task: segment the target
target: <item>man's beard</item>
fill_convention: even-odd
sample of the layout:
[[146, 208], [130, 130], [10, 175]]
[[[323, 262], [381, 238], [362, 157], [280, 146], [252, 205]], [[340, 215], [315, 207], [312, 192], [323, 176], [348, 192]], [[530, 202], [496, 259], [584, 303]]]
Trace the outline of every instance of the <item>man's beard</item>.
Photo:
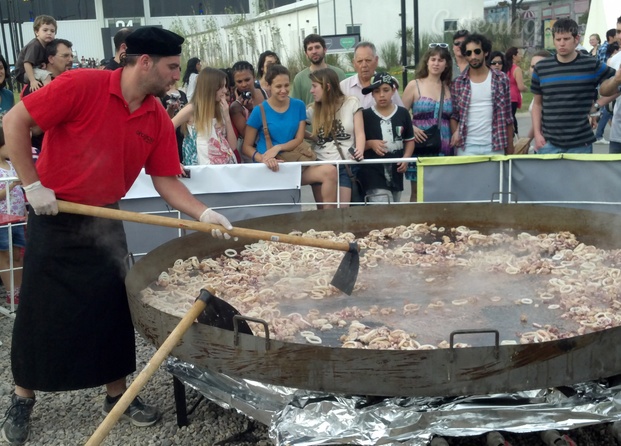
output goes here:
[[311, 60], [311, 63], [314, 65], [321, 65], [323, 62], [325, 58], [325, 56], [322, 56], [316, 61]]
[[476, 69], [481, 68], [485, 62], [483, 61], [485, 60], [480, 60], [482, 61], [477, 62], [474, 64], [471, 62], [469, 62], [470, 67]]

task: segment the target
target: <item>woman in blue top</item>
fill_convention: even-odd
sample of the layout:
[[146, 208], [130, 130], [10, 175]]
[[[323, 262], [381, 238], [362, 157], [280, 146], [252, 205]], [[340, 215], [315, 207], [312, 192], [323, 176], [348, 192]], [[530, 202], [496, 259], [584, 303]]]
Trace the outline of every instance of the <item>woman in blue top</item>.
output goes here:
[[0, 116], [4, 115], [7, 112], [11, 109], [14, 104], [14, 96], [12, 91], [6, 88], [7, 80], [8, 75], [9, 77], [9, 69], [8, 65], [6, 61], [2, 55], [0, 55]]
[[[288, 69], [281, 65], [275, 64], [270, 66], [265, 78], [271, 90], [271, 97], [262, 103], [265, 112], [268, 130], [273, 146], [268, 150], [263, 127], [261, 110], [258, 106], [252, 110], [246, 125], [243, 149], [244, 154], [254, 162], [262, 162], [274, 172], [278, 171], [279, 163], [283, 162], [276, 157], [281, 152], [293, 150], [303, 142], [306, 125], [306, 111], [305, 104], [300, 100], [289, 97], [290, 87], [290, 75]], [[308, 166], [302, 170], [302, 185], [314, 185], [313, 190], [317, 203], [328, 202], [318, 206], [318, 208], [325, 208], [336, 207], [336, 189], [337, 179], [335, 166], [331, 165]]]

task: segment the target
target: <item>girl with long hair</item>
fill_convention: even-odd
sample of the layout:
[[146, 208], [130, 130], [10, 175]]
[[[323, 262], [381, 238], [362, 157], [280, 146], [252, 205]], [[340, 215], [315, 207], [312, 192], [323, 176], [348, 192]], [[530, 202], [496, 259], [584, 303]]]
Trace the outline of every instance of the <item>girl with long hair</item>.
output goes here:
[[194, 57], [188, 60], [183, 78], [182, 79], [182, 85], [186, 90], [186, 96], [190, 102], [194, 94], [195, 89], [198, 75], [202, 68], [200, 58]]
[[518, 124], [516, 116], [517, 109], [521, 108], [522, 104], [522, 92], [529, 90], [524, 83], [522, 70], [518, 65], [522, 59], [522, 52], [516, 47], [510, 47], [505, 54], [505, 58], [506, 72], [509, 78], [513, 120], [514, 122], [514, 134], [518, 135]]
[[258, 62], [257, 75], [258, 81], [261, 87], [266, 93], [268, 97], [271, 95], [270, 88], [265, 78], [269, 66], [273, 64], [281, 64], [280, 60], [278, 56], [275, 52], [269, 50], [260, 54]]
[[2, 115], [12, 108], [14, 104], [14, 97], [12, 89], [7, 88], [8, 80], [10, 76], [10, 72], [9, 67], [6, 61], [2, 55], [0, 55], [0, 116]]
[[229, 113], [229, 107], [226, 97], [226, 73], [220, 70], [208, 67], [201, 70], [197, 78], [196, 87], [196, 93], [191, 102], [178, 113], [172, 120], [176, 128], [183, 124], [187, 124], [188, 134], [184, 141], [184, 161], [186, 165], [197, 164], [201, 165], [212, 164], [233, 164], [237, 162], [234, 152], [236, 145], [236, 139]]
[[[268, 69], [266, 79], [272, 91], [272, 96], [261, 104], [265, 113], [268, 130], [273, 146], [268, 148], [263, 126], [263, 121], [260, 108], [256, 107], [248, 118], [243, 148], [244, 154], [254, 162], [263, 163], [273, 171], [278, 171], [279, 165], [282, 161], [277, 158], [279, 153], [293, 150], [303, 142], [306, 125], [306, 112], [305, 105], [301, 100], [290, 98], [290, 74], [287, 68], [281, 65], [275, 64]], [[336, 170], [334, 166], [328, 165], [320, 165], [302, 168], [302, 185], [313, 185], [313, 190], [317, 189], [318, 193], [315, 197], [319, 208], [335, 208], [336, 196]]]
[[[412, 110], [412, 123], [414, 127], [415, 144], [424, 142], [427, 138], [425, 131], [437, 123], [440, 128], [442, 145], [439, 156], [448, 156], [453, 154], [450, 144], [451, 135], [450, 118], [452, 111], [452, 104], [450, 90], [450, 86], [452, 82], [452, 58], [446, 46], [432, 43], [424, 55], [416, 70], [416, 79], [409, 82], [404, 91], [402, 98], [405, 107]], [[406, 172], [406, 179], [411, 180], [411, 202], [417, 201], [417, 172], [415, 163], [410, 163]], [[442, 116], [438, 117], [442, 91], [444, 91], [444, 96]]]
[[[362, 113], [359, 98], [352, 96], [347, 96], [341, 91], [338, 74], [330, 68], [325, 68], [310, 72], [311, 86], [310, 92], [315, 102], [309, 107], [307, 113], [312, 119], [312, 131], [311, 138], [315, 143], [315, 151], [319, 160], [341, 160], [341, 150], [346, 159], [363, 160], [366, 141]], [[352, 184], [344, 166], [339, 167], [340, 195], [341, 207], [348, 207], [351, 200], [351, 192]], [[358, 166], [349, 166], [355, 176]], [[349, 148], [354, 148], [354, 155], [349, 152]], [[336, 139], [339, 143], [337, 147]]]

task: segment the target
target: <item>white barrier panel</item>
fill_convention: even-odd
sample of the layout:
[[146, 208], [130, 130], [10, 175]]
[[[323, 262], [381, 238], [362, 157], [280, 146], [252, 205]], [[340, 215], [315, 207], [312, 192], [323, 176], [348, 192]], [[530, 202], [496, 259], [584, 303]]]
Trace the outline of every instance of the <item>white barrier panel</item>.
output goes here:
[[[254, 164], [206, 166], [189, 166], [190, 178], [181, 180], [195, 197], [212, 208], [216, 208], [232, 222], [265, 216], [301, 211], [300, 199], [301, 195], [301, 166], [297, 163], [281, 164], [279, 172], [272, 172], [263, 163]], [[165, 216], [187, 218], [169, 207], [154, 189], [150, 176], [146, 175], [143, 170], [120, 205], [121, 209], [135, 212], [154, 213]], [[146, 253], [165, 242], [184, 234], [180, 230], [128, 222], [124, 223], [129, 251], [138, 256]]]
[[535, 155], [459, 157], [421, 158], [418, 165], [419, 177], [419, 197], [425, 202], [493, 202], [555, 205], [604, 212], [621, 213], [621, 155], [614, 155], [578, 154], [574, 155]]

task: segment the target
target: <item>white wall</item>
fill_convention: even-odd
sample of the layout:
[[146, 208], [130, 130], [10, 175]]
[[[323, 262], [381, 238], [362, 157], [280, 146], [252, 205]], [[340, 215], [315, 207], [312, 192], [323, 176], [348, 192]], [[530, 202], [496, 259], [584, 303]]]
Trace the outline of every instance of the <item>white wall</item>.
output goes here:
[[[255, 65], [261, 52], [268, 50], [275, 51], [284, 63], [302, 47], [302, 41], [305, 35], [313, 33], [318, 27], [316, 0], [304, 0], [295, 4], [273, 10], [255, 17], [239, 17], [231, 16], [225, 21], [219, 22], [217, 31], [208, 32], [208, 29], [213, 28], [213, 23], [202, 23], [203, 27], [201, 31], [187, 37], [188, 57], [197, 56], [208, 63], [223, 57], [225, 63], [231, 64], [238, 60], [247, 60]], [[223, 62], [217, 61], [216, 65], [222, 66]]]
[[[77, 53], [78, 57], [93, 58], [99, 62], [104, 56], [101, 29], [100, 22], [96, 20], [72, 20], [68, 21], [58, 21], [57, 37], [71, 41], [73, 44], [72, 50]], [[31, 22], [27, 22], [22, 24], [23, 39], [25, 44], [35, 37]]]
[[[366, 40], [370, 40], [378, 46], [389, 40], [396, 40], [396, 33], [401, 27], [401, 0], [381, 0], [381, 7], [378, 7], [378, 2], [369, 0], [328, 0], [318, 0], [322, 34], [345, 34], [347, 25], [351, 22], [351, 13], [353, 7], [353, 23], [361, 26], [361, 37]], [[470, 20], [484, 17], [483, 0], [458, 1], [454, 0], [419, 0], [419, 20], [420, 34], [430, 33], [437, 34], [444, 34], [444, 20], [457, 20], [462, 23]], [[413, 8], [413, 0], [406, 0], [406, 25], [412, 28], [414, 23]], [[334, 27], [334, 8], [336, 4], [337, 28]]]
[[[400, 14], [400, 0], [380, 0], [381, 8], [376, 0], [303, 0], [256, 16], [190, 16], [145, 18], [144, 25], [160, 25], [168, 29], [182, 28], [188, 37], [183, 56], [190, 57], [197, 56], [208, 63], [220, 65], [244, 59], [256, 64], [260, 52], [270, 49], [277, 52], [284, 63], [301, 50], [304, 36], [314, 32], [315, 27], [320, 34], [343, 34], [351, 20], [350, 5], [353, 6], [353, 23], [361, 26], [362, 38], [374, 42], [378, 48], [385, 42], [392, 41], [400, 44], [395, 35], [401, 26]], [[452, 19], [462, 22], [483, 17], [483, 0], [419, 0], [419, 21], [421, 34], [429, 33], [442, 34], [445, 20]], [[101, 29], [103, 19], [98, 20], [60, 21], [57, 36], [72, 41], [79, 57], [93, 57], [98, 60], [104, 57]], [[406, 19], [408, 28], [413, 26], [413, 0], [406, 0]], [[25, 42], [33, 36], [31, 22], [22, 25]], [[337, 28], [334, 27], [334, 6], [336, 6]]]

